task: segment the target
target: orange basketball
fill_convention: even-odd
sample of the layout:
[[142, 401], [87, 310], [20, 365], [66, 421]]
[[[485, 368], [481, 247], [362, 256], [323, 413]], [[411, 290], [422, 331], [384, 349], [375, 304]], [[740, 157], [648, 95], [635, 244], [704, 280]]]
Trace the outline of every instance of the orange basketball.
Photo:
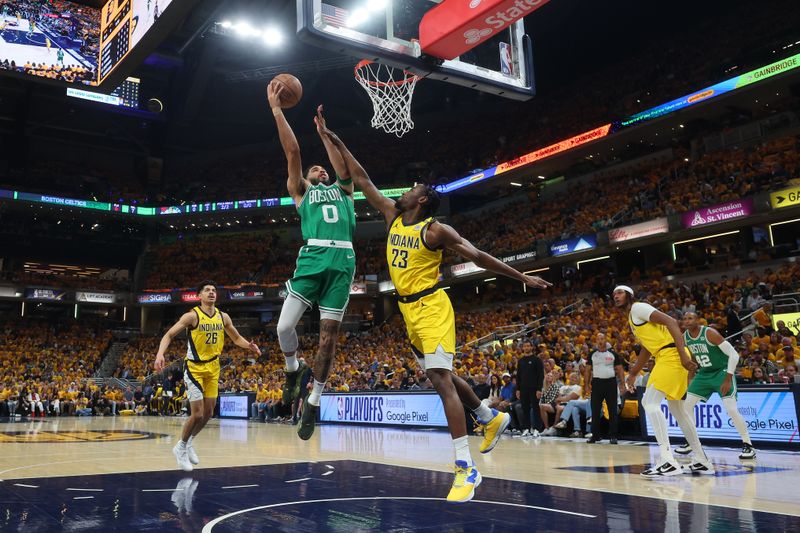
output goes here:
[[303, 91], [301, 83], [297, 77], [287, 73], [280, 73], [273, 79], [283, 86], [284, 90], [281, 97], [281, 108], [289, 108], [293, 107], [301, 100]]

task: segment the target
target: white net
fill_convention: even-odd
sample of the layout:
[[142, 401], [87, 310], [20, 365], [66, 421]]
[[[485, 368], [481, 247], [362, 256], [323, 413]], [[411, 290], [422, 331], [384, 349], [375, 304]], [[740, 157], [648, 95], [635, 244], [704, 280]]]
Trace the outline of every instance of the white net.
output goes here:
[[411, 104], [415, 87], [419, 77], [406, 71], [366, 60], [359, 62], [355, 69], [355, 76], [360, 85], [365, 89], [370, 98], [373, 105], [374, 114], [371, 123], [372, 127], [400, 137], [414, 128], [414, 123], [411, 117]]

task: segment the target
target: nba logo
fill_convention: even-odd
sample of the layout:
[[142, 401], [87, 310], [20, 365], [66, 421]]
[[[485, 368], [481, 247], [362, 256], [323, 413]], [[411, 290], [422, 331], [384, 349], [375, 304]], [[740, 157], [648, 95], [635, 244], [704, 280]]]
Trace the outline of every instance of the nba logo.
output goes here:
[[510, 76], [514, 76], [514, 69], [511, 54], [511, 49], [509, 44], [502, 41], [499, 45], [501, 71], [503, 75]]
[[340, 397], [337, 400], [337, 411], [338, 419], [342, 421], [345, 417], [345, 405], [344, 398]]

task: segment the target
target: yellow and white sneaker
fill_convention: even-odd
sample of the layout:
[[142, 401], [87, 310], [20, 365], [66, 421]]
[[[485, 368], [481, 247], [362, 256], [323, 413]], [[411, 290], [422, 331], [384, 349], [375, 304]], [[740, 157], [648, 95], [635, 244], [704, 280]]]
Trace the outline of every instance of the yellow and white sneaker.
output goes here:
[[463, 503], [469, 501], [473, 498], [475, 489], [480, 485], [482, 479], [480, 474], [474, 465], [469, 465], [464, 461], [455, 461], [455, 478], [452, 486], [447, 498], [447, 502], [452, 503]]
[[479, 449], [480, 453], [485, 454], [491, 452], [499, 440], [501, 435], [506, 430], [511, 420], [509, 413], [501, 413], [494, 409], [492, 409], [493, 418], [484, 425], [484, 437]]

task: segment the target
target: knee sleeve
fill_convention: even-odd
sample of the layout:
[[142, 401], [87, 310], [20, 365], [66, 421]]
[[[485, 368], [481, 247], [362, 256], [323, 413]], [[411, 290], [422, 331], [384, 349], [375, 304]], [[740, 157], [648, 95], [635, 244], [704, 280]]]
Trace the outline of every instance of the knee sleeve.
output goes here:
[[292, 353], [296, 352], [299, 344], [296, 329], [297, 324], [308, 307], [305, 303], [290, 294], [285, 300], [279, 318], [277, 328], [277, 332], [281, 349], [285, 353]]
[[661, 409], [661, 403], [666, 397], [664, 393], [651, 386], [647, 388], [642, 399], [642, 406], [648, 415], [662, 414]]

